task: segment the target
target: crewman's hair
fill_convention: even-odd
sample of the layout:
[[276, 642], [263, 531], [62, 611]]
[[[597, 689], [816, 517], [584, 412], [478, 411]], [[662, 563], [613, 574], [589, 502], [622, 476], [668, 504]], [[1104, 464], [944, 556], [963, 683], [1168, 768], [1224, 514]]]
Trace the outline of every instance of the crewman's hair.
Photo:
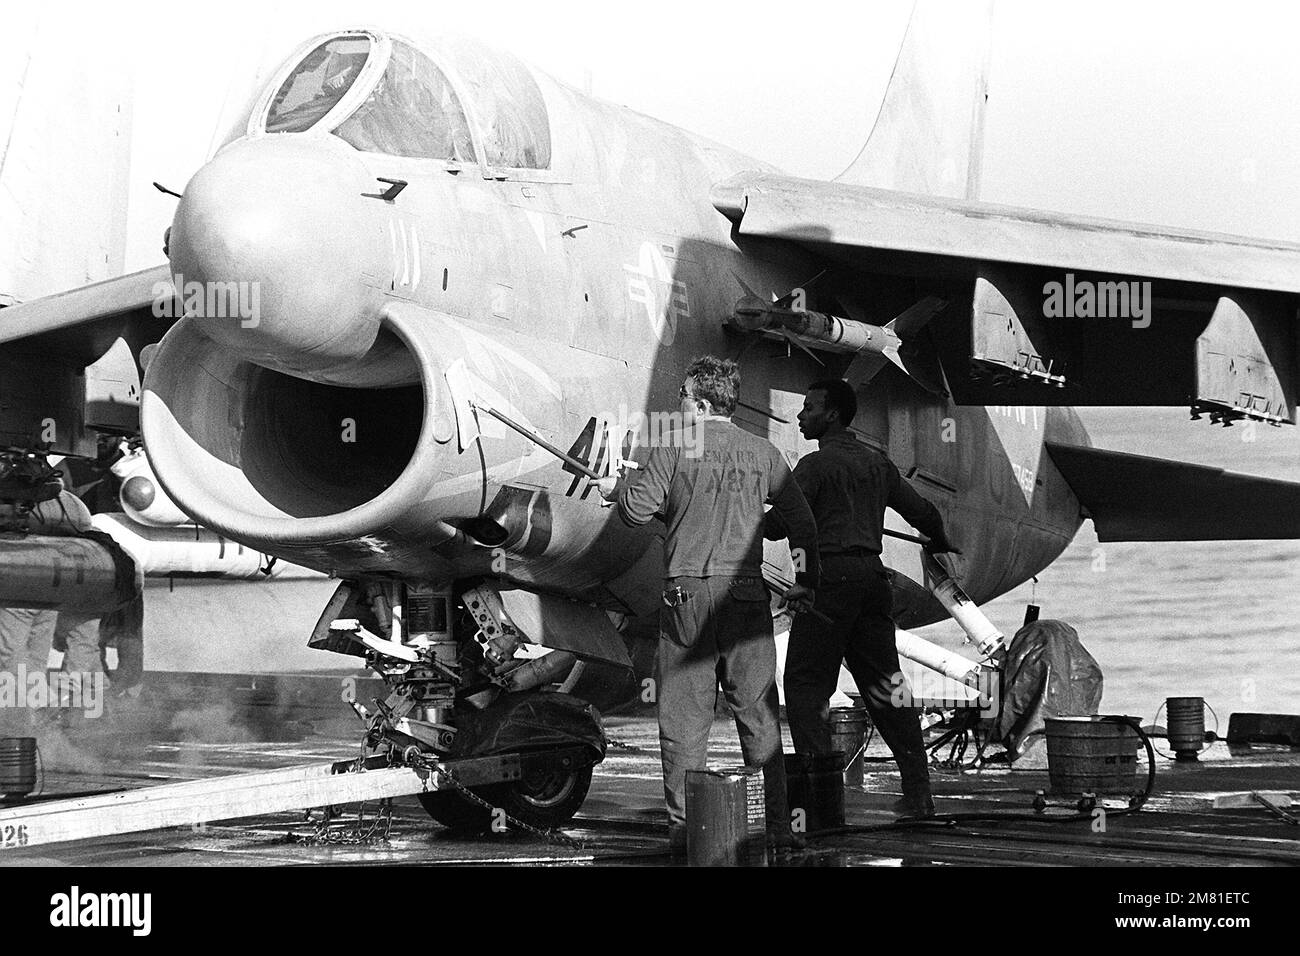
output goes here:
[[854, 389], [846, 382], [840, 379], [825, 379], [814, 382], [808, 387], [808, 391], [818, 390], [825, 393], [825, 405], [828, 410], [835, 410], [838, 414], [839, 422], [846, 427], [851, 424], [857, 413], [857, 401]]
[[738, 364], [733, 360], [707, 355], [698, 358], [687, 368], [685, 377], [693, 382], [693, 393], [696, 398], [707, 402], [716, 414], [729, 417], [735, 412], [740, 388], [740, 373]]

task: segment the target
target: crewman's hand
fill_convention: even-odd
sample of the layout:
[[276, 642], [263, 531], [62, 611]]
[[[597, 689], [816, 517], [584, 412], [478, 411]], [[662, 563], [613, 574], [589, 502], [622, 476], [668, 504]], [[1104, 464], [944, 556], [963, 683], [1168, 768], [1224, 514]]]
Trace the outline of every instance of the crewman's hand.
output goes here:
[[782, 608], [789, 607], [793, 613], [802, 613], [812, 609], [816, 593], [810, 588], [796, 584], [787, 589], [782, 595], [780, 604]]
[[963, 552], [953, 544], [950, 540], [945, 537], [939, 538], [932, 538], [923, 545], [923, 549], [928, 553], [932, 554], [949, 553], [960, 555]]
[[612, 502], [615, 498], [617, 494], [617, 485], [620, 479], [618, 475], [609, 475], [599, 479], [595, 483], [598, 490], [603, 499], [608, 502]]

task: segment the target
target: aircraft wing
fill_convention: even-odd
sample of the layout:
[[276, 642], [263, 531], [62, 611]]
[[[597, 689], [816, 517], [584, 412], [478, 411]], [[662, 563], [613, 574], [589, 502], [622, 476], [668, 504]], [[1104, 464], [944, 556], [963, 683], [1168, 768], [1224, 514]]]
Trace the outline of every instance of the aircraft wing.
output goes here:
[[153, 306], [159, 299], [160, 291], [171, 287], [170, 266], [160, 266], [36, 299], [0, 310], [0, 346], [21, 342], [21, 346], [51, 357], [56, 356], [89, 364], [102, 357], [119, 337], [132, 341], [143, 338], [156, 342], [171, 323], [171, 319], [154, 317]]
[[1247, 289], [1300, 294], [1300, 245], [1083, 217], [987, 203], [905, 193], [871, 187], [766, 174], [741, 174], [715, 186], [712, 197], [714, 206], [731, 220], [741, 236], [791, 241], [836, 259], [877, 269], [883, 264], [904, 272], [932, 273], [936, 269], [973, 276], [980, 264], [995, 262]]
[[1135, 541], [1300, 539], [1300, 483], [1250, 476], [1217, 468], [1094, 448], [1046, 442], [1049, 455], [1093, 521], [1100, 542]]
[[28, 448], [52, 446], [61, 454], [95, 455], [97, 431], [131, 433], [137, 429], [142, 350], [161, 339], [180, 312], [173, 293], [169, 267], [165, 265], [0, 309], [0, 447]]
[[1300, 244], [1191, 231], [894, 191], [842, 182], [825, 182], [754, 172], [736, 175], [712, 188], [712, 205], [733, 223], [733, 239], [744, 249], [748, 240], [792, 244], [825, 264], [828, 278], [816, 284], [849, 309], [870, 307], [872, 294], [915, 290], [899, 311], [926, 296], [939, 296], [952, 304], [931, 327], [956, 399], [960, 404], [1189, 405], [1216, 416], [1294, 423], [1297, 394], [1297, 307], [1300, 303]]

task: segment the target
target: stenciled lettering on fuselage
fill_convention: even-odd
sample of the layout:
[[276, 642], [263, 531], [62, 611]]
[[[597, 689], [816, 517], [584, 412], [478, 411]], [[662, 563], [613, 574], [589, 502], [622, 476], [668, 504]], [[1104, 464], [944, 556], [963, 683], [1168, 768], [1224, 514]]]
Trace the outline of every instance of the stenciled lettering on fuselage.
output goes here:
[[1046, 417], [1039, 408], [1031, 406], [988, 406], [986, 410], [995, 433], [1001, 443], [1016, 483], [1027, 504], [1032, 506], [1037, 480], [1037, 466], [1040, 458]]
[[670, 346], [675, 338], [678, 323], [690, 318], [689, 289], [684, 281], [674, 279], [672, 271], [660, 247], [653, 242], [647, 241], [641, 244], [638, 263], [623, 266], [628, 276], [628, 293], [632, 302], [643, 306], [652, 330], [661, 344]]

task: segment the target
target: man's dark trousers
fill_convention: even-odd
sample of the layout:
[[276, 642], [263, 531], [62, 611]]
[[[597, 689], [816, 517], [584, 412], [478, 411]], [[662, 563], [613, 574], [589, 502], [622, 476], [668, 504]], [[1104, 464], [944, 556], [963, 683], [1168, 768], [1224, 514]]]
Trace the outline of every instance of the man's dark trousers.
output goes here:
[[680, 586], [687, 597], [683, 604], [662, 608], [658, 662], [657, 697], [665, 794], [671, 827], [685, 824], [685, 772], [706, 769], [709, 731], [713, 721], [718, 685], [734, 715], [745, 765], [764, 768], [768, 832], [789, 832], [777, 688], [775, 682], [776, 654], [768, 593], [760, 577], [673, 577], [667, 580], [668, 591]]
[[784, 678], [787, 716], [796, 753], [825, 754], [832, 752], [828, 701], [836, 689], [841, 660], [847, 666], [877, 729], [899, 764], [904, 797], [929, 800], [928, 762], [917, 711], [912, 705], [910, 690], [904, 681], [898, 660], [890, 585], [877, 555], [830, 555], [823, 553], [821, 581], [816, 594], [816, 609], [832, 619], [830, 625], [809, 614], [796, 615], [791, 631]]

